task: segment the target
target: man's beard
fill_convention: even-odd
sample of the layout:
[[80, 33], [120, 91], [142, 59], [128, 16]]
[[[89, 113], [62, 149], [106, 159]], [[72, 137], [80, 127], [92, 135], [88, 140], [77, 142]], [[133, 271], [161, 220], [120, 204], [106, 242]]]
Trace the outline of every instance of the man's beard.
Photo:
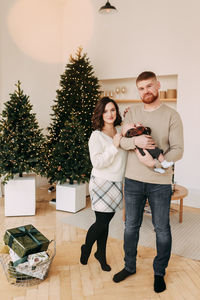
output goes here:
[[152, 93], [148, 93], [144, 95], [143, 98], [140, 99], [144, 102], [142, 103], [149, 104], [150, 104], [157, 100], [158, 96], [158, 92], [156, 95], [153, 95]]

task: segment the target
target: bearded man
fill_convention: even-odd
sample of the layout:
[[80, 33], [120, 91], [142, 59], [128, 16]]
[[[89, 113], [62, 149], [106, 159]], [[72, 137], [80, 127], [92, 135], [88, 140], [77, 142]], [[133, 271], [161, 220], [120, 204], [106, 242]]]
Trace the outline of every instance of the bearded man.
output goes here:
[[[147, 200], [148, 199], [152, 214], [152, 221], [156, 235], [156, 240], [157, 254], [153, 261], [154, 277], [154, 291], [160, 293], [166, 289], [166, 284], [164, 278], [166, 269], [170, 258], [172, 237], [171, 239], [170, 219], [169, 216], [172, 191], [171, 185], [172, 183], [172, 169], [170, 166], [164, 174], [154, 172], [154, 168], [161, 168], [160, 162], [152, 157], [146, 149], [154, 149], [156, 145], [162, 149], [166, 160], [175, 162], [183, 157], [183, 128], [181, 119], [177, 111], [162, 103], [159, 96], [160, 83], [153, 72], [145, 71], [137, 77], [136, 83], [142, 103], [134, 106], [129, 109], [125, 116], [124, 124], [131, 123], [141, 123], [146, 127], [151, 127], [151, 135], [143, 135], [131, 138], [121, 137], [120, 145], [123, 149], [128, 150], [128, 157], [125, 176], [124, 194], [125, 198], [125, 226], [124, 237], [125, 265], [123, 270], [113, 276], [113, 281], [119, 282], [136, 273], [136, 264], [137, 248], [139, 236], [139, 231], [142, 223], [144, 207]], [[137, 147], [143, 148], [145, 155], [141, 155]]]

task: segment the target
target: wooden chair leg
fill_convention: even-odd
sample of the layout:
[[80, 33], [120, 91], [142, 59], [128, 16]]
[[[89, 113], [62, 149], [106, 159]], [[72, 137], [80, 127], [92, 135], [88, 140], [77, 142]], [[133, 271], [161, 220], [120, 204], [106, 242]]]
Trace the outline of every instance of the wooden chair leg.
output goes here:
[[179, 223], [182, 223], [183, 215], [183, 198], [180, 198], [179, 214]]

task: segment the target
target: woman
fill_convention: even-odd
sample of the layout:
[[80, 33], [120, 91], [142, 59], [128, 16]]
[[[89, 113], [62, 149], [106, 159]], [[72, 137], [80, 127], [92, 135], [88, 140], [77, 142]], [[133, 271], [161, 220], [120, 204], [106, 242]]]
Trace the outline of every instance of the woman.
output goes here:
[[89, 186], [92, 210], [95, 212], [96, 220], [94, 224], [89, 229], [86, 236], [85, 243], [81, 247], [81, 255], [80, 262], [85, 265], [88, 261], [93, 245], [97, 240], [97, 250], [94, 255], [101, 265], [102, 270], [110, 272], [111, 268], [106, 261], [106, 246], [109, 228], [109, 224], [115, 213], [116, 208], [118, 207], [122, 200], [122, 182], [124, 175], [126, 160], [126, 151], [118, 147], [119, 146], [121, 135], [117, 130], [116, 126], [121, 124], [122, 119], [119, 113], [119, 109], [115, 101], [107, 97], [104, 97], [98, 101], [92, 119], [93, 128], [96, 130], [92, 132], [89, 141], [90, 158], [93, 166]]

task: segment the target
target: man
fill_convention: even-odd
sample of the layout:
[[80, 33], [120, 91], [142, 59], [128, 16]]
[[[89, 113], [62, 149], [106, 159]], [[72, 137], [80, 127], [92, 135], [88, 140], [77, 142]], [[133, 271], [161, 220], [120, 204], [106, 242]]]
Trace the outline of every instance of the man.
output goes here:
[[[172, 191], [171, 187], [172, 173], [171, 167], [165, 170], [164, 174], [154, 172], [155, 167], [162, 168], [161, 164], [150, 155], [146, 149], [154, 149], [156, 143], [162, 150], [166, 160], [175, 162], [181, 158], [183, 154], [183, 130], [181, 118], [175, 110], [166, 105], [161, 103], [159, 95], [160, 84], [154, 73], [148, 71], [140, 74], [137, 79], [136, 83], [141, 99], [143, 103], [130, 108], [126, 114], [124, 123], [141, 123], [145, 126], [151, 128], [151, 136], [145, 135], [130, 138], [122, 137], [120, 145], [124, 150], [129, 150], [126, 170], [124, 191], [125, 195], [125, 230], [124, 235], [125, 267], [118, 273], [114, 275], [113, 280], [118, 283], [136, 272], [136, 260], [139, 231], [142, 223], [144, 207], [147, 199], [151, 208], [152, 216], [152, 221], [156, 234], [157, 255], [154, 259], [153, 265], [154, 273], [154, 291], [158, 293], [166, 290], [166, 285], [164, 280], [165, 270], [168, 265], [171, 252], [171, 234], [169, 218]], [[142, 148], [145, 154], [143, 157], [135, 146]]]

